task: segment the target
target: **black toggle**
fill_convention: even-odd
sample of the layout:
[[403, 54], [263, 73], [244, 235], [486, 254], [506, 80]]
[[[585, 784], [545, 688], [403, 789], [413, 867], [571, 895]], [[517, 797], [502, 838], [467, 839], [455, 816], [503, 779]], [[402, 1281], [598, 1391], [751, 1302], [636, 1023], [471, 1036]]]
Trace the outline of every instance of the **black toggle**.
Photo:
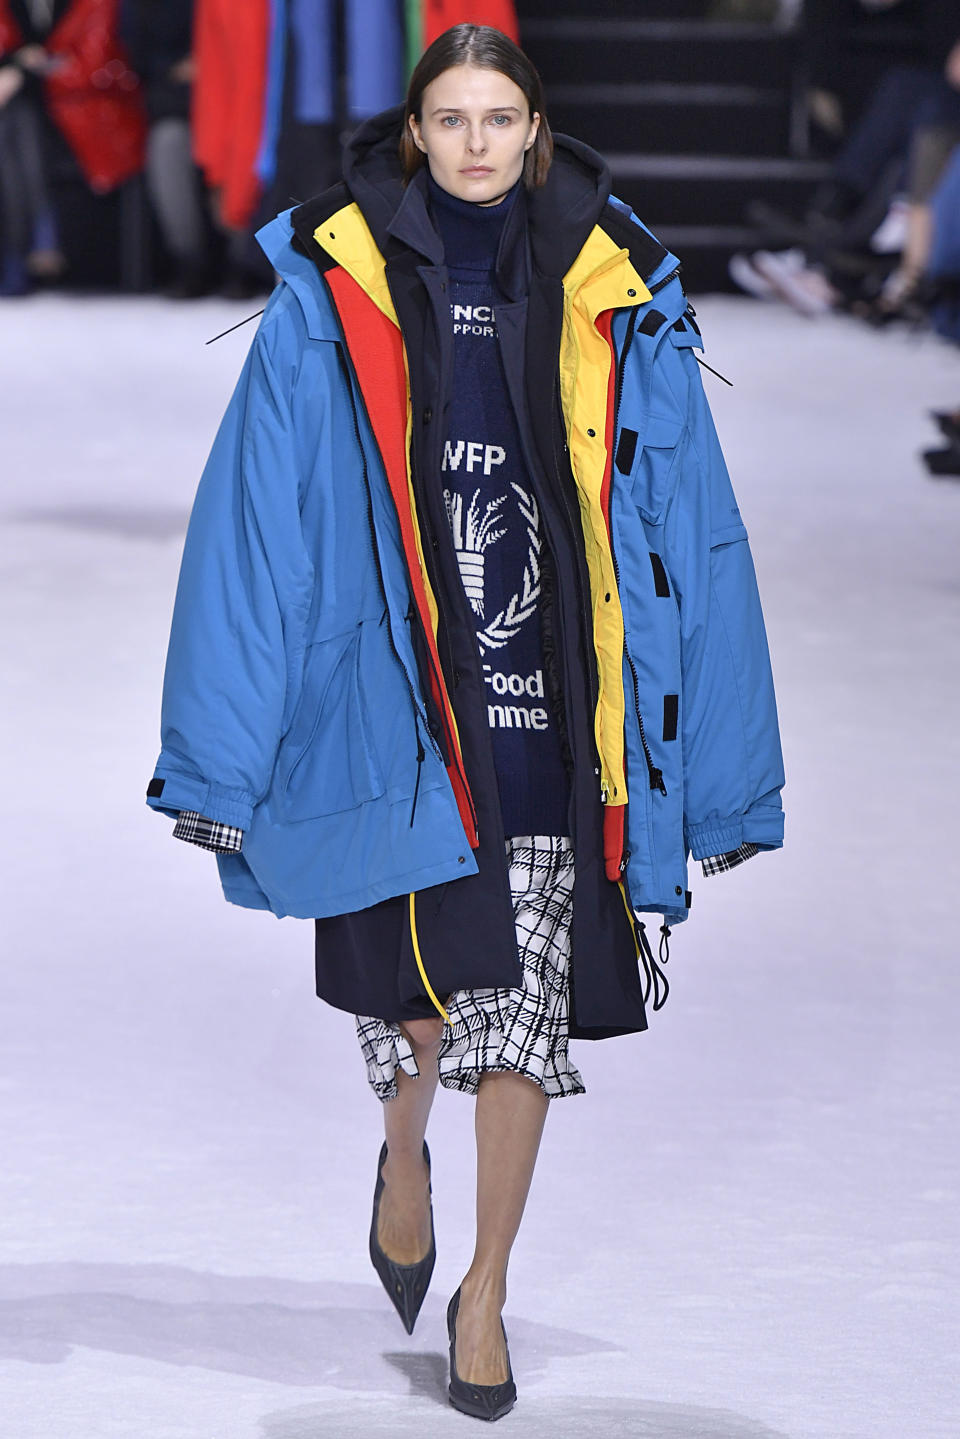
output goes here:
[[146, 793], [147, 798], [157, 798], [162, 796], [163, 791], [165, 784], [165, 779], [161, 778], [154, 778], [149, 782]]
[[659, 949], [659, 959], [662, 964], [668, 963], [670, 957], [669, 950], [669, 942], [671, 931], [668, 925], [664, 924], [660, 929], [661, 939]]

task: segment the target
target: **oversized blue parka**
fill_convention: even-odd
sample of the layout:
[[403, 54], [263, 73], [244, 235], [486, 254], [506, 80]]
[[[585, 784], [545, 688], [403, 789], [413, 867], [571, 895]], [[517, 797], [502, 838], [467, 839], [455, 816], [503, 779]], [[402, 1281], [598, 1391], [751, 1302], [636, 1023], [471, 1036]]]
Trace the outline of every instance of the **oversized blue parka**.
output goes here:
[[[228, 901], [316, 920], [318, 993], [339, 1007], [395, 1019], [431, 1013], [432, 998], [462, 988], [519, 984], [520, 976], [479, 652], [441, 500], [440, 460], [453, 352], [442, 244], [430, 217], [423, 172], [404, 185], [396, 156], [399, 110], [368, 121], [350, 145], [343, 184], [267, 225], [258, 238], [279, 276], [211, 452], [189, 520], [162, 692], [162, 747], [147, 802], [169, 816], [189, 809], [244, 830], [241, 853], [217, 856]], [[570, 826], [576, 857], [571, 976], [571, 1033], [595, 1037], [644, 1028], [652, 965], [642, 917], [653, 911], [675, 926], [690, 909], [687, 862], [750, 844], [770, 850], [782, 845], [782, 763], [770, 662], [751, 554], [693, 355], [702, 344], [678, 277], [678, 262], [610, 192], [605, 163], [580, 142], [559, 136], [547, 185], [520, 193], [503, 232], [498, 267], [498, 343], [544, 525], [543, 634], [550, 693], [571, 777]]]

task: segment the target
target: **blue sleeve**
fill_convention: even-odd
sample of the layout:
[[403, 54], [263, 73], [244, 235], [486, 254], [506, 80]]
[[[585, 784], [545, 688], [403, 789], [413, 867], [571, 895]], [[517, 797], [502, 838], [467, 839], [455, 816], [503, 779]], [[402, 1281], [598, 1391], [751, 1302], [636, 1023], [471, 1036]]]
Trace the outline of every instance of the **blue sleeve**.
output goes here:
[[680, 615], [683, 698], [682, 731], [685, 778], [685, 838], [694, 858], [700, 860], [753, 844], [765, 850], [782, 846], [783, 826], [780, 792], [784, 779], [773, 679], [759, 594], [747, 533], [735, 498], [697, 366], [690, 349], [679, 351], [688, 378], [688, 411], [678, 481], [665, 521], [665, 562], [672, 575]]
[[215, 822], [246, 829], [253, 809], [268, 789], [282, 730], [290, 666], [301, 651], [313, 571], [303, 543], [299, 508], [300, 465], [291, 418], [291, 395], [298, 354], [299, 309], [281, 286], [271, 299], [218, 432], [202, 476], [188, 526], [174, 608], [164, 679], [161, 720], [162, 750], [148, 792], [148, 804], [169, 815], [192, 810]]

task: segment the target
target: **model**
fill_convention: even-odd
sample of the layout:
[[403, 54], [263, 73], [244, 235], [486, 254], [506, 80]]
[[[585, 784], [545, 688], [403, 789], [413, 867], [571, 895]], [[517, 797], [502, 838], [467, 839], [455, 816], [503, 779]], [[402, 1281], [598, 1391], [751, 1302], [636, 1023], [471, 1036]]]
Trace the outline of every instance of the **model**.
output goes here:
[[448, 1309], [451, 1403], [469, 1415], [496, 1420], [517, 1398], [502, 1321], [508, 1260], [522, 1216], [550, 1098], [584, 1092], [566, 1041], [642, 1031], [666, 989], [641, 916], [662, 915], [660, 954], [689, 909], [688, 854], [713, 873], [782, 843], [782, 765], [770, 664], [750, 551], [702, 389], [695, 352], [701, 341], [671, 254], [614, 198], [603, 160], [579, 141], [549, 134], [539, 77], [523, 53], [498, 30], [462, 24], [441, 35], [415, 67], [406, 105], [367, 122], [349, 143], [342, 185], [271, 222], [258, 237], [279, 277], [212, 451], [189, 522], [162, 697], [163, 748], [147, 799], [177, 821], [176, 834], [216, 849], [225, 897], [241, 905], [315, 919], [317, 994], [354, 1015], [372, 1089], [383, 1102], [385, 1141], [377, 1166], [369, 1252], [409, 1333], [427, 1290], [435, 1258], [426, 1127], [437, 1083], [476, 1095], [477, 1223], [475, 1257]]

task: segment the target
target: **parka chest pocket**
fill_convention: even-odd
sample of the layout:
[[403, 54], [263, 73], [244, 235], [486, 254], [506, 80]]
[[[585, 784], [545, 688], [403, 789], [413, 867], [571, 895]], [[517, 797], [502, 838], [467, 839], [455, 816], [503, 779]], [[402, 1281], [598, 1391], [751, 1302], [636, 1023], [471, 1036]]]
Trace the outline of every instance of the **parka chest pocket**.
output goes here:
[[675, 468], [681, 448], [684, 422], [681, 416], [651, 413], [642, 432], [641, 446], [641, 432], [624, 423], [620, 429], [614, 459], [616, 472], [625, 477], [634, 504], [646, 520], [653, 524], [661, 524], [675, 481]]
[[301, 696], [280, 751], [280, 785], [286, 819], [302, 820], [347, 810], [384, 794], [384, 781], [371, 740], [370, 720], [361, 680], [362, 624], [347, 632], [310, 644], [306, 651]]

